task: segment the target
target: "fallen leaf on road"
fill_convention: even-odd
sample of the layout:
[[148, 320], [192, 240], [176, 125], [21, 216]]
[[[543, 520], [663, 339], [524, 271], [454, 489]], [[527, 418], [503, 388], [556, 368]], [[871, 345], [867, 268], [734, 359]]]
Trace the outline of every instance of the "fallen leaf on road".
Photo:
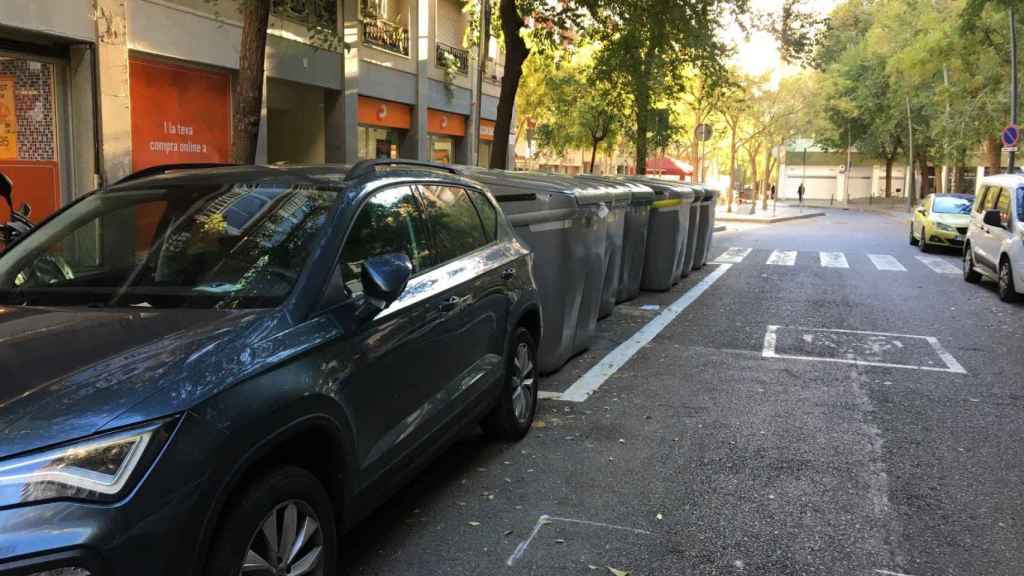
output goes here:
[[480, 526], [480, 523], [475, 521], [470, 521], [467, 523], [471, 526], [476, 527]]
[[661, 520], [663, 519], [663, 515], [660, 513], [659, 512], [656, 516], [656, 519], [660, 521]]
[[546, 423], [542, 420], [535, 420], [532, 425], [533, 428], [542, 428], [546, 427]]
[[511, 536], [514, 532], [514, 530], [507, 530], [504, 534], [505, 537]]
[[628, 576], [631, 574], [627, 571], [625, 571], [619, 570], [609, 566], [606, 566], [610, 573], [614, 575], [615, 576]]
[[565, 544], [565, 540], [563, 539], [556, 539], [555, 542], [557, 544]]

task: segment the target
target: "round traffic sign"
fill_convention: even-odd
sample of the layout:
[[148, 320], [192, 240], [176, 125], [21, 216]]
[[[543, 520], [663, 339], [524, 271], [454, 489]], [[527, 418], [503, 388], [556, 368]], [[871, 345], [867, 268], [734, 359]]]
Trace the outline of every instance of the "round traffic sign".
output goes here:
[[1014, 147], [1018, 145], [1020, 136], [1018, 126], [1011, 124], [1004, 128], [1001, 133], [1001, 139], [1004, 147]]

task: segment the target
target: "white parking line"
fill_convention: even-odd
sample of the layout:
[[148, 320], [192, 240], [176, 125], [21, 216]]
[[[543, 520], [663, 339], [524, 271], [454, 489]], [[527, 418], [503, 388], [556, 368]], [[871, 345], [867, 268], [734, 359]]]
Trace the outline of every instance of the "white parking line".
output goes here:
[[734, 247], [729, 249], [712, 262], [714, 264], [734, 264], [742, 262], [745, 257], [751, 253], [752, 249], [746, 248], [736, 248]]
[[786, 251], [774, 250], [771, 254], [766, 262], [769, 265], [794, 266], [797, 258], [797, 251]]
[[927, 371], [968, 374], [963, 367], [941, 344], [936, 337], [889, 333], [840, 329], [808, 328], [796, 328], [800, 330], [811, 332], [828, 332], [897, 338], [918, 339], [927, 341], [946, 366], [945, 368], [930, 366], [901, 364], [863, 360], [850, 357], [842, 358], [780, 354], [776, 352], [778, 330], [784, 327], [776, 325], [768, 325], [763, 342], [762, 357], [767, 358], [852, 364], [856, 365], [911, 369]]
[[838, 268], [849, 268], [849, 265], [845, 256], [842, 252], [819, 252], [820, 264], [823, 267]]
[[906, 271], [905, 267], [893, 256], [889, 255], [868, 254], [869, 258], [878, 270], [883, 271]]
[[639, 351], [651, 341], [681, 313], [731, 268], [731, 264], [723, 264], [676, 300], [631, 337], [610, 352], [562, 393], [543, 392], [538, 394], [540, 398], [576, 402], [583, 402], [624, 365]]
[[920, 255], [915, 257], [934, 271], [941, 274], [960, 274], [961, 270], [960, 267], [953, 264], [947, 259], [936, 256], [930, 256]]

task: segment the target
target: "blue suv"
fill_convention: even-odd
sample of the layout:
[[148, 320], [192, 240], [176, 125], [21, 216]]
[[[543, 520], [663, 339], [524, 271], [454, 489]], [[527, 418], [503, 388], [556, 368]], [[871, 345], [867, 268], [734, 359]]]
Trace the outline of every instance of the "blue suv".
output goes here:
[[482, 422], [485, 432], [505, 442], [520, 439], [529, 431], [537, 404], [536, 353], [542, 327], [530, 253], [512, 232], [496, 202], [481, 185], [441, 165], [370, 160], [353, 166], [155, 168], [83, 197], [13, 243], [0, 258], [0, 575], [140, 575], [335, 574], [339, 534], [363, 517], [462, 432]]

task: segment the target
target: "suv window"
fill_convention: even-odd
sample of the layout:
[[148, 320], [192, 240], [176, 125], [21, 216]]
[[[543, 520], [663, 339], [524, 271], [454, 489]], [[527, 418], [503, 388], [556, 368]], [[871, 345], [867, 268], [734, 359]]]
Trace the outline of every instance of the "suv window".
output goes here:
[[995, 205], [995, 209], [999, 210], [1003, 226], [1008, 225], [1010, 212], [1010, 200], [1009, 191], [1005, 190], [999, 195], [998, 200]]
[[480, 217], [466, 190], [459, 187], [447, 186], [422, 186], [421, 190], [424, 201], [425, 209], [436, 250], [437, 264], [442, 264], [468, 253], [488, 243]]
[[485, 237], [488, 243], [496, 240], [497, 236], [497, 211], [493, 205], [481, 192], [472, 191], [468, 191], [472, 201], [476, 208], [483, 225]]
[[360, 277], [362, 263], [368, 257], [387, 254], [405, 253], [412, 262], [414, 275], [430, 267], [432, 263], [427, 231], [423, 218], [421, 205], [410, 187], [398, 187], [374, 193], [361, 208], [346, 239], [342, 252], [342, 278], [352, 295], [364, 292]]
[[982, 206], [982, 211], [987, 210], [994, 209], [998, 195], [1002, 188], [994, 186], [990, 186], [984, 199]]

